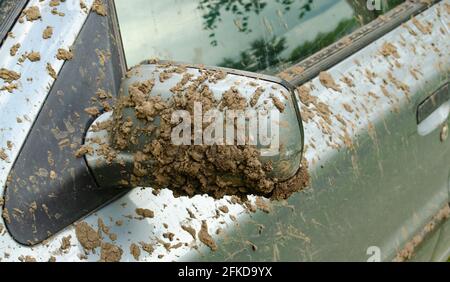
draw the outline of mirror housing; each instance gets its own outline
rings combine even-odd
[[[88,130],[85,141],[86,160],[100,187],[124,187],[128,188],[143,187],[158,187],[152,167],[156,162],[155,158],[140,156],[154,140],[162,135],[170,136],[173,144],[184,146],[231,146],[236,145],[251,146],[259,152],[259,160],[263,166],[271,168],[267,176],[279,182],[286,181],[295,176],[301,166],[304,141],[302,121],[300,114],[298,97],[293,87],[279,78],[231,69],[188,65],[165,62],[152,62],[148,61],[131,69],[123,80],[119,101],[113,113],[106,113],[99,117]],[[172,112],[172,118],[163,117],[158,105],[165,105],[165,109],[176,107],[185,110]],[[242,185],[241,179],[232,173],[226,173],[223,177],[238,187]],[[191,126],[185,126],[183,131],[173,134],[175,129],[186,116],[192,120]],[[201,95],[204,99],[194,102],[189,95],[189,89],[206,92]],[[162,123],[170,123],[171,134],[162,129]],[[213,122],[215,130],[207,135],[207,129]],[[141,172],[137,172],[141,167],[146,167]],[[221,126],[214,122],[223,122]],[[174,141],[174,136],[181,138]],[[212,117],[212,113],[220,116]],[[191,135],[186,138],[187,131]]]

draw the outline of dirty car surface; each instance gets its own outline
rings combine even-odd
[[[395,1],[383,11],[367,11],[364,1],[296,1],[291,4],[283,1],[262,2],[258,5],[228,7],[207,0],[175,2],[167,8],[167,1],[107,1],[93,0],[60,2],[31,0],[17,20],[11,24],[0,50],[1,85],[0,100],[0,187],[3,210],[0,222],[0,247],[4,260],[39,261],[136,261],[210,260],[215,261],[289,261],[446,260],[450,255],[449,210],[450,145],[448,138],[449,96],[448,92],[450,1]],[[252,195],[246,203],[233,196],[218,200],[205,196],[175,198],[170,190],[157,191],[150,188],[124,190],[99,187],[83,159],[75,156],[83,142],[83,135],[97,114],[111,110],[118,93],[120,82],[128,68],[150,57],[211,65],[278,75],[297,87],[304,127],[305,151],[311,182],[308,188],[284,201],[272,201]]]

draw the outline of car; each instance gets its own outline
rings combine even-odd
[[[304,261],[446,261],[450,256],[450,144],[448,138],[450,106],[448,84],[450,60],[449,55],[450,1],[359,1],[355,0],[281,1],[218,1],[200,0],[178,1],[75,0],[71,1],[1,0],[0,5],[0,88],[0,204],[3,208],[0,223],[0,256],[3,261],[236,261],[245,262]],[[301,181],[287,184],[288,195],[274,199],[260,195],[213,197],[201,194],[180,196],[170,189],[140,188],[138,184],[121,186],[114,181],[118,170],[110,167],[98,173],[98,161],[85,145],[92,140],[92,125],[116,109],[115,105],[129,90],[131,80],[148,70],[147,65],[166,65],[226,72],[239,78],[273,83],[272,103],[277,107],[276,95],[288,104],[287,111],[302,119],[284,125],[281,141],[294,140],[295,156],[303,157]],[[137,161],[128,159],[130,166]]]

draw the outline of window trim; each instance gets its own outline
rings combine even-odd
[[[419,14],[433,5],[442,0],[432,0],[430,4],[423,3],[419,1],[407,1],[394,8],[382,16],[377,18],[371,22],[359,28],[347,36],[333,44],[310,56],[300,62],[289,67],[278,75],[293,75],[288,81],[295,86],[299,86],[318,76],[320,72],[330,68],[364,48],[409,20],[410,18]],[[296,74],[297,69],[305,70],[301,74]],[[350,40],[350,44],[346,43]]]
[[[121,33],[118,17],[115,0],[112,0],[112,1],[111,5],[108,5],[111,16],[112,25],[113,33],[119,52],[119,59],[122,69],[122,73],[126,73],[129,68],[126,58],[125,53],[122,34]]]

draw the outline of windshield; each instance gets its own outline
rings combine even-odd
[[[273,74],[279,72],[340,39],[373,19],[380,14],[403,1],[389,1],[389,5],[385,4],[381,10],[369,11],[366,0],[230,0],[115,0],[127,62],[130,67],[150,58],[156,58],[191,63],[228,67],[236,69]]]

